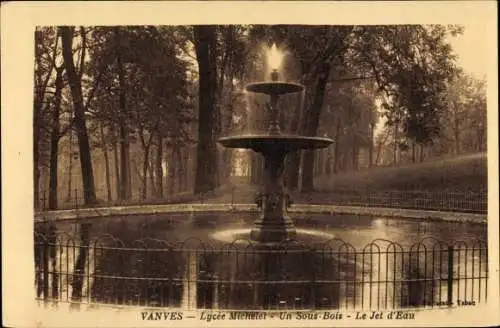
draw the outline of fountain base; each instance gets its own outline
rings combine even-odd
[[[293,236],[287,235],[292,239],[287,239],[283,242],[260,242],[256,240],[252,240],[251,237],[252,230],[257,230],[253,228],[226,229],[218,230],[210,236],[215,240],[223,243],[236,245],[238,244],[244,247],[248,246],[249,241],[256,247],[263,247],[267,249],[274,247],[286,245],[288,247],[292,247],[295,245],[317,245],[325,243],[330,240],[332,240],[335,236],[329,233],[315,229],[305,229],[300,227],[295,229],[295,235]],[[262,236],[259,231],[256,237]]]
[[[272,220],[274,221],[267,220],[262,217],[254,222],[254,228],[252,228],[250,235],[250,239],[257,242],[264,243],[281,243],[287,241],[294,240],[296,236],[296,229],[294,224],[292,220],[285,215],[281,220]]]

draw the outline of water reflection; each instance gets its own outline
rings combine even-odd
[[[117,218],[76,223],[41,224],[36,226],[35,245],[35,282],[38,298],[59,300],[183,308],[270,309],[305,309],[350,308],[378,309],[414,306],[432,306],[459,298],[478,300],[485,299],[487,259],[486,244],[478,241],[487,234],[485,226],[440,222],[417,222],[389,219],[375,219],[363,217],[336,217],[312,216],[306,220],[297,221],[300,231],[317,231],[310,228],[320,229],[320,235],[337,236],[329,241],[323,238],[320,243],[295,243],[268,248],[245,241],[229,243],[210,237],[219,230],[248,231],[252,220],[212,214],[190,216],[188,221],[185,216],[130,218]],[[459,231],[465,242],[450,244],[454,234]]]

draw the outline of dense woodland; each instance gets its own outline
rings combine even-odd
[[[286,164],[288,188],[311,192],[316,178],[365,167],[425,161],[434,157],[486,151],[486,81],[468,75],[458,68],[449,40],[463,31],[460,27],[439,25],[359,26],[314,26],[214,25],[209,26],[120,26],[38,27],[35,32],[34,99],[34,175],[35,205],[43,200],[50,209],[57,209],[63,203],[79,197],[87,205],[103,202],[127,203],[136,200],[167,200],[175,195],[206,193],[219,187],[233,174],[248,174],[250,182],[259,183],[262,175],[262,160],[256,153],[226,150],[216,142],[219,137],[243,131],[254,131],[266,129],[265,100],[244,92],[246,83],[270,79],[265,53],[274,42],[284,55],[280,70],[281,79],[305,84],[306,92],[280,100],[282,131],[311,136],[319,135],[333,138],[336,142],[326,150],[298,152],[290,155]]]

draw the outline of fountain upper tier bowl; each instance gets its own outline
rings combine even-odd
[[[256,93],[260,93],[270,95],[276,95],[276,96],[284,94],[301,92],[304,90],[304,86],[300,84],[294,83],[275,81],[277,82],[262,82],[252,83],[247,86],[245,90]]]
[[[282,151],[289,152],[304,149],[315,149],[328,147],[333,141],[332,139],[320,137],[312,137],[284,134],[279,134],[275,135],[269,134],[249,134],[245,135],[230,136],[219,139],[219,143],[228,148],[233,148],[252,149],[258,152],[277,151]]]

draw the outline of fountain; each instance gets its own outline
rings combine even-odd
[[[265,166],[260,200],[261,213],[235,207],[229,212],[226,207],[208,203],[203,205],[183,204],[160,206],[138,206],[41,213],[35,222],[35,241],[34,254],[36,295],[39,300],[140,306],[176,309],[222,309],[239,310],[285,309],[308,310],[349,308],[366,309],[393,308],[441,303],[450,299],[454,290],[467,290],[460,287],[460,279],[448,279],[448,284],[442,283],[442,276],[453,278],[453,264],[464,267],[472,267],[472,276],[462,277],[479,300],[486,295],[487,261],[487,244],[476,240],[487,240],[486,225],[459,225],[447,219],[431,221],[387,219],[374,209],[371,215],[355,214],[325,214],[316,207],[291,208],[297,218],[297,229],[287,212],[289,196],[283,184],[284,161],[288,153],[304,149],[315,149],[330,146],[332,139],[287,134],[280,132],[278,102],[280,96],[302,92],[305,88],[299,84],[279,81],[277,51],[273,46],[270,62],[272,66],[271,81],[248,84],[246,89],[252,93],[263,94],[269,97],[269,125],[267,133],[245,134],[221,138],[219,142],[225,147],[251,149],[263,155]],[[460,256],[465,244],[461,242],[454,253],[447,245],[458,230],[472,248],[471,256]],[[436,262],[434,253],[449,254]],[[422,237],[429,244],[413,243]],[[460,255],[453,260],[453,253]],[[307,214],[307,220],[299,219]],[[425,230],[420,237],[422,225]]]
[[[250,149],[261,154],[264,158],[264,176],[261,194],[259,196],[263,213],[255,222],[250,234],[250,240],[262,243],[280,243],[286,241],[293,240],[296,235],[295,223],[287,216],[287,207],[290,197],[283,184],[283,177],[284,161],[288,153],[299,150],[325,148],[334,141],[327,138],[285,134],[280,131],[278,116],[279,112],[278,103],[280,95],[302,92],[305,88],[301,84],[279,81],[278,67],[280,59],[275,44],[270,51],[269,61],[272,69],[271,82],[258,82],[247,85],[246,90],[253,93],[259,93],[267,95],[270,99],[268,116],[269,124],[268,132],[263,134],[253,134],[230,136],[219,139],[219,143],[228,148],[237,148]]]

